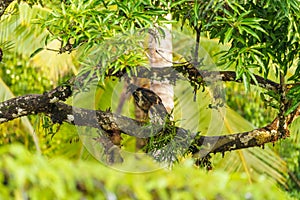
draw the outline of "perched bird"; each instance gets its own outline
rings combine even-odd
[[[169,115],[167,111],[162,102],[161,98],[152,91],[148,89],[144,88],[137,88],[132,92],[136,105],[143,111],[147,114],[151,122],[154,127],[159,128],[152,133],[153,139],[148,138],[146,146],[145,151],[155,159],[161,162],[163,161],[172,162],[176,159],[176,155],[173,153],[178,152],[171,149],[177,145],[173,145],[172,138],[173,131],[168,131]]]
[[[162,102],[161,98],[152,91],[148,89],[144,88],[137,88],[132,94],[134,98],[136,105],[142,110],[146,113],[148,114],[151,123],[160,124],[164,124],[166,116],[168,115],[167,111]]]

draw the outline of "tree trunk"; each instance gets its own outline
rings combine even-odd
[[[155,29],[154,34],[150,34],[149,47],[149,56],[150,64],[152,68],[162,68],[170,66],[172,66],[172,62],[173,58],[172,53],[172,33],[171,35],[172,26],[167,24],[166,28],[163,28],[164,33],[161,33],[156,30]],[[173,100],[174,96],[174,92],[173,87],[170,83],[166,81],[166,82],[157,81],[153,80],[151,83],[150,88],[152,90],[161,98],[164,105],[168,112],[170,113],[174,107],[174,102]],[[172,15],[168,15],[167,18],[170,19]]]

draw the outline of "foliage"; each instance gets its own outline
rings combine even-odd
[[[63,55],[59,56],[50,53],[42,52],[31,59],[30,56],[34,51],[43,45],[47,34],[44,29],[34,21],[38,17],[45,16],[46,10],[38,6],[33,6],[31,9],[26,3],[22,3],[18,4],[12,4],[10,8],[14,14],[3,17],[0,23],[1,27],[0,43],[0,47],[4,50],[2,63],[0,61],[0,75],[13,92],[14,94],[19,95],[31,93],[41,93],[55,85],[59,77],[63,76],[70,67],[64,67],[66,66],[70,66],[69,57]],[[41,54],[45,58],[43,59],[39,58]],[[60,60],[60,64],[56,63]]]
[[[44,74],[38,73],[38,70],[31,65],[26,60],[18,59],[24,55],[13,54],[9,54],[8,55],[6,51],[5,60],[5,65],[0,64],[1,67],[0,74],[4,81],[16,95],[22,95],[30,93],[40,93],[50,88],[51,84],[50,80]]]
[[[299,118],[291,125],[290,129],[291,133],[291,137],[286,140],[282,141],[276,148],[282,157],[287,163],[288,169],[289,170],[287,182],[289,193],[291,193],[291,196],[298,197],[299,197],[300,193],[299,192],[300,185],[299,181],[300,177],[300,164],[299,166],[300,160],[300,128],[299,130],[300,124],[300,120]]]
[[[300,38],[299,25],[300,14],[299,9],[299,0],[272,1],[268,0],[260,1],[247,1],[233,0],[231,1],[194,1],[194,3],[188,1],[177,6],[174,10],[174,15],[176,19],[182,19],[183,23],[187,22],[192,27],[196,30],[202,27],[203,30],[208,32],[208,35],[213,38],[220,38],[220,42],[225,43],[231,42],[231,47],[228,51],[224,51],[220,64],[225,65],[225,68],[234,65],[238,78],[242,77],[244,81],[246,88],[249,88],[250,79],[256,81],[253,75],[253,68],[257,69],[267,77],[271,69],[274,68],[278,78],[279,72],[283,72],[285,76],[289,68],[295,64],[295,58],[299,57],[299,40]],[[298,76],[295,74],[291,79],[292,81]]]
[[[212,29],[211,34],[212,37],[221,36],[220,41],[224,43],[231,41],[232,46],[228,52],[224,52],[225,54],[222,59],[229,67],[231,63],[236,63],[236,71],[239,78],[244,74],[247,79],[253,78],[251,68],[258,68],[260,72],[264,71],[264,76],[267,77],[272,66],[274,67],[278,78],[280,72],[287,74],[287,70],[292,67],[298,54],[299,28],[298,22],[300,18],[299,5],[299,0],[285,1],[278,1],[272,2],[268,1],[248,1],[243,3],[239,1],[230,1],[222,14],[216,17],[216,21],[209,25]]]
[[[287,162],[288,170],[288,178],[286,182],[290,196],[297,197],[299,197],[300,193],[299,192],[300,185],[299,181],[300,177],[300,173],[299,169],[300,169],[299,165],[300,161],[300,156],[299,151],[300,147],[299,143],[295,143],[292,139],[288,139],[288,140],[281,142],[280,146],[278,147],[278,151],[279,151],[283,159]]]
[[[45,16],[45,9],[39,6],[30,7],[24,3],[17,4],[13,3],[8,9],[12,14],[7,16],[2,16],[0,24],[1,28],[0,43],[0,47],[3,51],[3,59],[0,63],[1,102],[14,97],[14,95],[22,95],[36,93],[42,93],[50,89],[60,81],[61,77],[70,73],[70,55],[59,55],[50,51],[43,51],[32,58],[29,57],[34,51],[44,44],[46,34],[45,30],[35,23],[37,17]],[[63,151],[72,157],[78,157],[78,153],[80,149],[76,143],[72,142],[76,138],[68,131],[63,128],[60,134],[53,137],[47,129],[50,129],[46,122],[47,118],[43,116],[29,116],[24,118],[18,119],[11,122],[0,125],[1,133],[1,145],[17,142],[23,143],[29,150],[41,152],[47,156],[52,156],[56,154],[61,154]],[[50,47],[56,44],[49,44]]]
[[[231,83],[227,83],[226,98],[226,102],[229,107],[236,111],[243,117],[249,121],[256,127],[261,127],[272,121],[276,116],[276,112],[274,108],[270,107],[265,101],[262,101],[260,93],[263,92],[261,89],[252,87],[251,90],[246,92],[243,86],[237,84]],[[264,112],[261,111],[264,110]]]
[[[87,161],[72,162],[63,158],[58,157],[52,160],[48,160],[38,155],[32,155],[20,145],[10,145],[0,148],[0,170],[2,171],[0,193],[1,199],[16,198],[43,199],[47,196],[47,199],[96,199],[125,199],[129,198],[138,199],[241,199],[286,199],[287,197],[284,193],[280,192],[277,187],[267,181],[262,175],[256,184],[248,185],[245,176],[234,173],[230,175],[222,171],[216,171],[208,173],[201,170],[194,170],[192,164],[189,160],[184,161],[180,166],[176,166],[172,171],[160,170],[155,172],[144,174],[135,174],[119,172],[103,166],[97,162]]]
[[[177,9],[173,10],[174,16],[186,23],[196,31],[200,29],[210,37],[215,38],[219,38],[221,43],[230,45],[229,50],[225,50],[217,55],[221,56],[219,64],[225,69],[234,68],[238,78],[242,78],[246,89],[250,90],[250,83],[251,79],[256,82],[254,74],[261,74],[266,78],[271,76],[273,80],[280,80],[280,75],[285,76],[285,81],[281,76],[281,83],[288,81],[299,82],[299,74],[300,70],[299,59],[300,22],[299,1],[295,0],[273,1],[269,0],[259,1],[246,1],[232,0],[230,1],[188,1],[178,5]],[[238,110],[249,120],[260,126],[271,120],[270,115],[275,116],[274,107],[278,110],[280,106],[279,102],[282,97],[282,93],[267,92],[261,96],[255,95],[257,89],[251,87],[251,92],[244,95],[240,94],[243,88],[229,84],[230,86],[227,92],[227,101],[229,105]],[[299,104],[299,84],[294,84],[287,93],[287,99],[292,102],[286,110],[286,115],[294,111]],[[293,156],[297,150],[297,143],[293,142],[293,148],[283,148],[280,145],[280,151],[292,166],[298,164],[298,155]],[[253,106],[247,101],[249,97],[254,98],[256,102]],[[268,107],[266,112],[262,112],[261,108],[267,105],[273,108]],[[299,174],[297,167],[291,167],[293,172],[295,169],[295,174]],[[294,136],[299,137],[299,132],[292,132]],[[295,186],[295,182],[290,180]],[[294,188],[297,190],[298,186]]]
[[[136,33],[137,30],[157,27],[167,21],[164,17],[167,13],[172,13],[174,20],[185,22],[190,26],[197,31],[206,31],[211,38],[220,38],[220,42],[226,43],[231,41],[231,47],[228,51],[224,51],[220,62],[228,67],[234,64],[236,69],[237,78],[243,78],[246,88],[249,89],[249,85],[250,79],[257,81],[253,75],[253,68],[257,69],[267,77],[271,68],[274,67],[277,75],[282,71],[286,75],[288,69],[292,67],[298,54],[299,26],[299,0],[286,1],[277,1],[273,3],[269,0],[261,1],[257,2],[256,0],[248,1],[234,0],[230,1],[179,1],[171,2],[165,1],[145,2],[141,1],[133,3],[132,1],[89,1],[84,3],[80,1],[67,1],[57,6],[52,6],[55,8],[42,23],[50,31],[51,35],[50,39],[58,39],[62,42],[59,52],[71,51],[83,45],[86,50],[120,33]],[[277,42],[278,37],[281,42]]]
[[[165,1],[141,1],[133,3],[132,1],[90,1],[86,2],[76,1],[66,1],[59,6],[55,6],[46,19],[42,20],[43,25],[50,31],[51,35],[50,39],[57,39],[61,41],[61,45],[59,52],[71,51],[81,46],[85,51],[107,39],[122,33],[128,33],[135,34],[137,30],[157,27],[162,24],[166,23],[165,14],[172,13],[174,21],[181,21],[183,25],[185,22],[197,32],[206,32],[209,37],[214,38],[219,38],[221,43],[226,43],[230,42],[231,46],[229,50],[221,52],[222,56],[219,63],[226,68],[231,66],[235,66],[235,70],[238,78],[242,78],[246,89],[250,88],[249,84],[251,80],[257,83],[254,73],[258,71],[267,78],[271,68],[279,79],[279,74],[286,75],[288,70],[296,64],[298,55],[299,27],[299,1],[295,0],[275,1],[273,4],[271,0],[259,1],[242,1],[238,0],[226,1],[196,1],[177,1],[173,2]],[[294,101],[287,112],[291,112],[298,104]],[[274,101],[280,101],[280,96],[276,97],[269,94]],[[295,75],[289,79],[297,82],[297,69]],[[300,95],[294,93],[291,97],[296,97]],[[114,69],[114,65],[107,67]],[[128,58],[136,54],[130,55],[129,53]],[[112,57],[108,52],[107,56]]]
[[[107,39],[112,37],[119,33],[123,33],[134,32],[138,29],[144,29],[154,27],[154,23],[163,23],[164,19],[162,14],[166,14],[166,11],[148,2],[139,1],[135,2],[131,1],[88,1],[84,2],[79,0],[70,1],[62,2],[60,7],[55,7],[43,24],[52,34],[52,39],[59,39],[61,42],[60,52],[70,51],[84,44],[86,44],[88,48],[100,43]]]

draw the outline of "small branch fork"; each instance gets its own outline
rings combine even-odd
[[[43,113],[50,117],[54,123],[61,123],[65,122],[79,126],[86,126],[101,129],[108,133],[115,132],[121,132],[125,134],[140,138],[147,138],[155,128],[162,129],[153,124],[150,128],[142,127],[146,124],[124,116],[115,114],[110,111],[92,110],[79,108],[63,103],[66,99],[70,97],[87,75],[88,74],[84,74],[79,77],[73,78],[66,83],[50,91],[43,94],[26,95],[14,98],[0,103],[0,124],[20,117],[34,114]],[[204,156],[210,153],[224,152],[234,150],[252,147],[256,146],[261,147],[266,143],[274,142],[283,137],[288,137],[288,127],[300,113],[300,106],[284,119],[284,135],[280,132],[279,125],[279,116],[269,124],[263,127],[246,132],[228,135],[214,136],[205,136],[197,135],[190,143],[189,151],[200,156]],[[222,81],[230,81],[241,82],[241,80],[237,79],[234,72],[228,71],[219,72],[197,71],[190,63],[188,67],[183,65],[174,67],[178,72],[186,73],[188,77],[189,81],[195,81],[201,84],[202,79],[206,77],[219,75]],[[256,76],[259,86],[267,90],[278,91],[279,85],[273,81]],[[159,72],[155,71],[139,70],[138,75],[148,77],[157,73],[163,75],[170,72],[165,69]],[[116,75],[108,74],[108,76],[116,76],[120,78],[126,74],[119,71]],[[175,126],[178,132],[188,133],[189,131]],[[179,78],[179,75],[167,77],[168,78]]]

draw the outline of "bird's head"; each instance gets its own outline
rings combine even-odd
[[[151,106],[155,104],[161,104],[162,102],[162,101],[158,95],[157,95],[152,91],[148,89],[144,88],[137,88],[132,94],[134,98],[136,105],[141,109],[146,112],[148,112]]]

